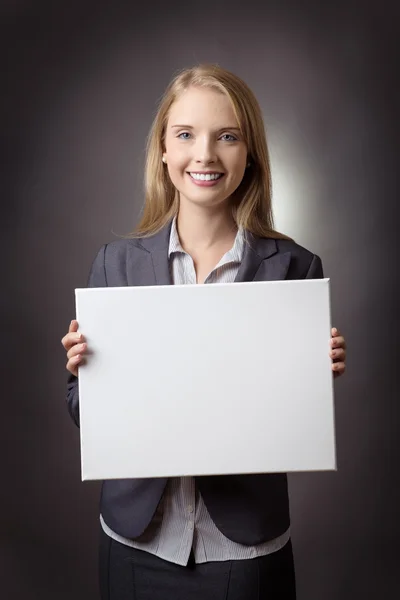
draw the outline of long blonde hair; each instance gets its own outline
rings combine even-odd
[[[132,235],[141,237],[153,235],[162,229],[178,212],[179,194],[171,181],[166,167],[162,161],[166,128],[171,106],[189,87],[207,87],[223,93],[230,98],[240,129],[248,150],[249,165],[241,182],[231,199],[233,216],[237,225],[259,237],[288,238],[284,235],[274,230],[271,193],[272,192],[270,162],[263,119],[259,104],[253,93],[246,83],[237,76],[217,65],[204,64],[183,70],[171,81],[162,97],[148,136],[147,142],[145,172],[145,201],[141,219]]]

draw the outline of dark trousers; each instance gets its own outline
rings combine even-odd
[[[99,564],[100,586],[102,600],[277,600],[296,600],[294,567],[291,541],[287,543],[283,549],[267,556],[246,560],[236,560],[195,564],[192,554],[187,566],[176,565],[143,551],[130,548],[113,540],[101,528]]]

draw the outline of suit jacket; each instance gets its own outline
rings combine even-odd
[[[196,483],[213,521],[225,536],[238,543],[252,545],[266,542],[282,534],[290,525],[288,495],[286,474],[271,474],[214,476],[196,477]],[[94,287],[137,285],[161,285],[172,284],[168,258],[168,250],[170,231],[170,225],[155,235],[147,238],[118,240],[103,246],[93,262],[87,286]],[[248,281],[323,278],[323,272],[320,258],[292,241],[286,240],[259,238],[247,233],[244,256],[235,281],[241,282]],[[100,508],[105,521],[112,530],[124,537],[134,539],[142,534],[151,521],[163,494],[167,478],[152,479],[132,479],[103,481]],[[68,409],[75,423],[79,426],[79,403],[77,378],[70,375],[68,382],[67,401]]]

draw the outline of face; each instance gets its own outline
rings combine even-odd
[[[245,172],[247,160],[247,149],[243,139],[229,98],[215,90],[194,87],[188,89],[171,107],[167,124],[165,140],[165,158],[170,178],[180,194],[180,201],[207,207],[215,207],[229,202],[229,198],[242,181]]]

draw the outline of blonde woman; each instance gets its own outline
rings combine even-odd
[[[160,285],[313,278],[323,278],[321,259],[274,229],[271,207],[271,179],[269,158],[262,116],[257,100],[246,84],[235,75],[217,66],[202,65],[182,72],[170,83],[163,97],[149,135],[145,176],[146,192],[143,216],[135,232],[130,237],[104,245],[95,258],[89,277],[89,286]],[[100,579],[102,600],[212,600],[294,599],[296,595],[290,529],[286,474],[105,481],[102,488],[101,507]],[[69,376],[67,403],[72,418],[79,426],[78,368],[88,347],[76,321],[72,321],[62,342],[67,352]],[[334,375],[343,374],[345,366],[345,341],[337,330],[332,330],[330,353]],[[179,378],[180,363],[176,356],[176,374]]]

